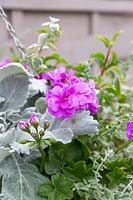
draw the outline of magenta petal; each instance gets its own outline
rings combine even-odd
[[[13,61],[9,58],[7,59],[6,59],[1,62],[0,63],[0,67],[4,67],[4,65],[5,65],[12,62]]]
[[[133,139],[133,121],[129,121],[127,124],[126,133],[127,138],[131,139],[132,141]]]

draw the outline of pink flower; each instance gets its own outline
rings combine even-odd
[[[69,73],[65,73],[66,69],[64,67],[60,67],[50,72],[46,72],[42,77],[50,81],[53,87],[53,89],[49,90],[47,94],[46,95],[46,102],[48,106],[48,111],[52,114],[58,118],[63,117],[70,117],[77,111],[87,109],[93,114],[95,114],[98,110],[98,99],[96,96],[95,84],[93,80],[91,80],[87,83],[84,82],[82,78],[79,78],[74,75],[74,71],[72,69],[67,72]]]
[[[24,121],[20,121],[18,124],[19,128],[23,131],[28,132],[30,131],[30,126],[28,122]]]
[[[80,78],[78,83],[78,78],[73,81],[71,80],[73,79],[68,79],[70,80],[69,84],[65,84],[62,86],[56,86],[52,88],[54,89],[49,90],[46,96],[46,102],[48,106],[48,111],[56,117],[58,118],[63,117],[67,118],[68,117],[72,117],[72,116],[75,112],[80,110],[89,109],[92,114],[95,114],[98,110],[98,100],[96,96],[95,87],[93,80],[88,83],[83,82]]]
[[[131,139],[132,141],[133,139],[133,121],[129,121],[127,124],[126,133],[127,138]]]
[[[46,96],[46,102],[48,106],[48,111],[52,114],[58,118],[63,117],[67,118],[72,116],[75,111],[76,101],[77,103],[77,98],[75,98],[75,88],[71,86],[59,87],[61,86],[56,86],[51,90],[49,90]]]
[[[9,58],[7,59],[6,59],[0,62],[0,68],[3,67],[7,64],[12,62],[13,61]]]
[[[81,81],[75,84],[76,92],[76,93],[78,100],[79,101],[77,110],[89,109],[92,114],[95,114],[98,110],[98,99],[96,95],[95,86],[94,82],[91,80],[90,79],[89,83],[81,82]]]
[[[30,122],[34,127],[38,127],[39,123],[39,120],[36,114],[32,114],[30,117]]]
[[[68,72],[68,74],[64,73],[66,72],[66,68],[62,66],[60,67],[59,67],[56,69],[52,71],[41,73],[35,76],[36,79],[44,79],[49,80],[52,86],[63,86],[65,84],[69,84],[67,85],[73,84],[80,81],[84,81],[82,79],[75,76],[74,77],[74,72],[71,68]]]
[[[45,79],[50,81],[52,86],[54,86],[60,84],[60,82],[64,82],[66,78],[65,71],[66,71],[65,67],[62,66],[52,71],[48,72],[41,73],[35,76],[36,79]]]

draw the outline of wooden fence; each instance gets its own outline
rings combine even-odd
[[[17,33],[22,41],[26,46],[36,41],[37,38],[35,34],[35,30],[37,30],[44,21],[48,21],[48,16],[54,16],[60,19],[60,23],[63,30],[62,36],[58,43],[58,50],[61,55],[64,56],[74,63],[87,58],[91,52],[103,50],[104,52],[104,47],[100,42],[96,40],[95,35],[100,34],[110,37],[115,32],[121,29],[124,31],[120,37],[117,44],[113,49],[117,51],[121,58],[126,58],[130,53],[133,48],[130,41],[133,40],[133,1],[125,0],[105,0],[41,0],[0,0],[0,4],[5,10]],[[6,30],[2,21],[0,20],[0,43],[3,47],[6,44],[10,43],[10,38]]]

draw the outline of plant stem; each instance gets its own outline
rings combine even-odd
[[[34,127],[36,131],[36,136],[34,136],[31,132],[30,134],[34,139],[36,141],[37,147],[41,155],[41,160],[42,158],[40,167],[40,171],[42,174],[44,170],[43,169],[44,164],[45,160],[45,156],[42,146],[41,147],[42,142],[42,138],[39,133],[38,128],[39,127]]]
[[[123,195],[126,191],[133,183],[133,178],[129,183],[124,189],[121,193],[120,197],[124,196]]]
[[[38,142],[38,147],[37,145],[39,152],[40,152],[42,157],[42,161],[40,167],[40,172],[42,173],[43,172],[43,168],[45,160],[45,155],[41,145],[41,141]]]
[[[112,46],[111,44],[107,49],[107,53],[104,61],[103,67],[101,71],[101,76],[103,76],[105,71],[105,67],[108,61],[111,50]]]

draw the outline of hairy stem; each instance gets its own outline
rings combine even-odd
[[[43,168],[45,160],[45,155],[43,149],[41,145],[41,141],[40,140],[37,146],[42,158],[40,168],[40,172],[43,173]]]

